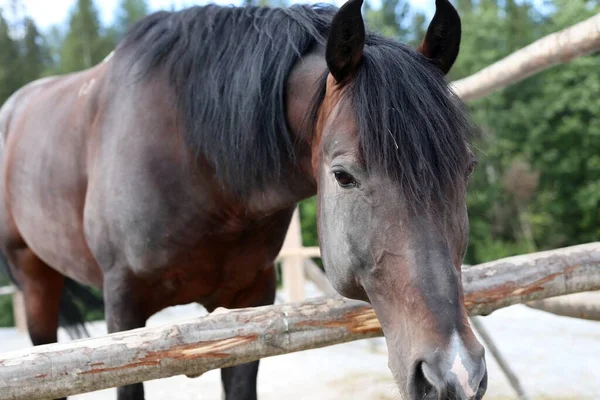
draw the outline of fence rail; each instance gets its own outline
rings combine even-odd
[[[365,303],[333,296],[282,305],[228,311],[220,310],[205,317],[156,328],[145,328],[112,334],[104,337],[42,346],[0,355],[0,400],[31,400],[53,398],[182,374],[197,375],[210,370],[239,364],[271,356],[377,336],[381,335],[380,325],[372,308]],[[514,304],[563,294],[600,289],[600,242],[504,259],[468,268],[463,273],[465,303],[471,315],[488,314],[496,309]]]
[[[15,287],[11,285],[8,286],[0,287],[0,296],[5,295],[11,295],[15,293],[16,291]]]
[[[527,302],[526,305],[532,308],[563,316],[581,319],[600,321],[600,291],[578,293],[541,300]]]
[[[578,57],[600,50],[600,13],[561,31],[549,35],[515,52],[503,59],[466,78],[453,82],[454,90],[464,101],[474,100],[485,96],[498,89],[503,88],[556,65],[568,62]]]

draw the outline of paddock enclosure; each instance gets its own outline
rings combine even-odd
[[[221,309],[203,317],[176,321],[160,320],[166,324],[85,339],[23,349],[0,354],[0,400],[43,399],[74,395],[134,383],[182,375],[210,375],[213,387],[219,381],[210,371],[259,359],[334,345],[351,355],[371,342],[349,343],[354,341],[382,337],[381,329],[373,311],[367,304],[332,295],[325,278],[306,259],[319,256],[318,248],[302,247],[298,213],[296,212],[279,258],[282,263],[285,303],[259,308],[232,310]],[[598,302],[596,291],[600,290],[600,241],[571,247],[507,258],[463,269],[465,304],[471,316],[486,315],[502,308],[525,303],[530,307],[518,306],[514,314],[499,314],[512,318],[519,315],[539,318],[540,323],[553,327],[548,315],[534,310],[539,309],[582,318],[598,319]],[[600,49],[600,14],[576,25],[548,36],[471,76],[453,83],[454,90],[466,101],[479,98],[538,72]],[[598,322],[572,320],[572,324],[591,337],[589,355],[599,355],[600,329]],[[578,398],[600,398],[598,365],[585,358],[589,371],[589,393],[581,393]],[[364,371],[386,369],[385,356],[374,353],[365,357]],[[570,300],[575,305],[587,302],[588,311],[578,312],[560,297],[546,302],[545,298],[581,293]],[[290,375],[282,378],[293,387],[295,378],[305,372],[290,367]],[[305,288],[315,286],[326,296],[306,298]],[[338,355],[333,348],[318,350],[325,361]],[[318,361],[300,353],[288,357],[304,357],[303,367],[310,369],[309,363]],[[488,326],[491,335],[503,326],[498,322]],[[391,382],[384,379],[390,398],[395,398]],[[296,386],[297,398],[315,398],[300,393],[304,384]],[[364,375],[355,379],[366,387],[372,384]],[[2,288],[0,294],[20,296],[10,288]],[[325,379],[323,375],[309,375],[312,380]],[[201,389],[204,376],[193,383]],[[575,342],[571,347],[572,354],[580,350]],[[16,339],[14,347],[25,347]],[[153,386],[148,387],[149,396],[153,395]],[[522,354],[534,350],[523,347]],[[6,340],[15,340],[9,334]],[[494,322],[495,314],[489,317]]]

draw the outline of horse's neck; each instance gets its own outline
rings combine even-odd
[[[284,176],[280,182],[275,182],[265,189],[252,193],[247,201],[248,215],[269,215],[284,209],[292,207],[301,200],[308,198],[316,194],[316,186],[312,183],[311,179],[301,179]]]
[[[312,153],[310,139],[310,135],[306,135],[305,125],[308,121],[307,117],[311,103],[318,88],[318,81],[327,67],[323,55],[324,49],[319,47],[312,52],[304,56],[293,68],[287,81],[286,106],[288,123],[296,144],[294,165],[287,171],[282,172],[281,177],[278,182],[274,182],[266,188],[252,195],[249,201],[250,209],[262,212],[276,211],[290,206],[304,199],[316,195],[316,183],[311,163]]]
[[[264,188],[253,192],[247,200],[247,204],[250,214],[270,214],[293,206],[300,201],[316,194],[317,189],[311,162],[312,156],[310,143],[303,138],[299,138],[295,143],[295,156],[294,160],[286,165],[279,175],[278,179],[271,182]]]

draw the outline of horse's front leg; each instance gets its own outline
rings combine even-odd
[[[225,394],[225,400],[257,400],[257,378],[259,365],[259,361],[256,361],[236,366],[221,369],[221,375],[223,387]],[[274,304],[276,289],[276,274],[274,266],[271,267],[261,272],[251,288],[237,296],[235,303],[231,305],[234,308],[255,307]]]
[[[146,322],[148,313],[143,301],[143,297],[140,289],[144,286],[140,282],[124,269],[117,269],[116,267],[104,274],[104,289],[105,315],[108,332],[111,333],[144,327]],[[137,383],[117,388],[117,396],[118,400],[144,400],[144,392],[143,383]]]
[[[20,271],[21,282],[19,282],[24,295],[27,326],[30,338],[34,346],[43,345],[57,342],[57,331],[59,324],[59,314],[64,278],[61,274],[47,265],[28,248],[24,246],[20,248],[11,248],[8,252],[9,259]],[[67,400],[63,398],[56,400]]]

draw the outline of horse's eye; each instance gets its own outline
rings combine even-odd
[[[344,171],[335,171],[334,174],[335,178],[340,186],[346,188],[352,187],[356,186],[356,182],[353,176],[348,173]]]
[[[469,165],[466,172],[466,177],[469,178],[473,172],[476,165],[477,165],[477,161],[474,161],[469,164]]]

